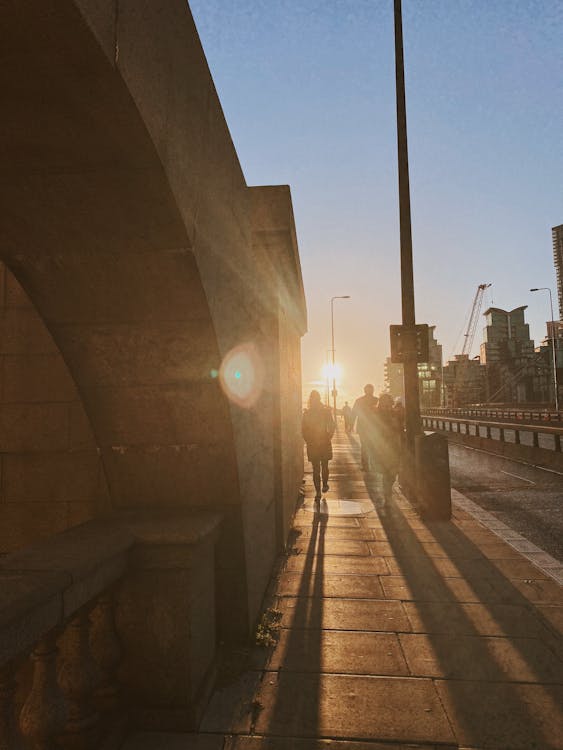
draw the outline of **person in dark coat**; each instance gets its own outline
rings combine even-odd
[[[361,460],[362,470],[369,473],[374,471],[375,467],[374,458],[374,416],[378,403],[378,399],[374,395],[374,386],[368,383],[364,388],[364,396],[360,397],[355,401],[353,409],[353,418],[356,423],[356,430],[359,436],[361,447]]]
[[[328,462],[332,457],[332,447],[331,440],[335,430],[335,424],[329,407],[323,405],[318,391],[313,390],[310,395],[307,408],[304,412],[302,420],[302,434],[307,446],[307,456],[312,465],[315,490],[315,501],[319,501],[321,497],[321,470],[323,483],[322,491],[327,492],[329,488],[328,482],[329,476]]]
[[[353,423],[353,412],[349,405],[347,401],[342,409],[342,414],[344,419],[345,429],[346,434],[350,434],[352,429]]]
[[[392,397],[388,394],[381,394],[376,414],[375,427],[375,447],[378,463],[378,467],[383,479],[383,487],[384,503],[392,497],[392,489],[399,467],[400,448],[402,427],[402,412],[394,408]]]

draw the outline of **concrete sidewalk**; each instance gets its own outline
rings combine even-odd
[[[272,584],[269,618],[263,634],[277,636],[276,644],[239,654],[245,666],[214,694],[198,736],[138,735],[127,743],[128,750],[217,750],[348,749],[352,750],[420,748],[490,748],[512,750],[563,748],[563,598],[561,586],[468,512],[455,505],[452,523],[424,523],[396,489],[391,506],[383,513],[375,511],[379,496],[378,483],[366,482],[359,468],[359,447],[354,436],[336,434],[329,491],[319,513],[314,513],[311,474],[306,475],[306,500],[295,516],[291,545]]]

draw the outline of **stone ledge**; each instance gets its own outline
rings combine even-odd
[[[137,543],[152,545],[195,545],[210,535],[216,535],[222,519],[222,514],[206,511],[165,509],[159,511],[151,509],[123,511],[116,518],[117,522],[132,535]]]
[[[222,516],[218,513],[165,510],[161,511],[127,511],[103,520],[90,521],[49,538],[31,547],[9,555],[0,560],[0,665],[14,659],[30,650],[43,635],[62,625],[72,614],[122,577],[130,564],[146,566],[146,559],[160,567],[190,567],[193,549],[204,540],[216,541]]]
[[[0,571],[0,664],[7,662],[20,654],[30,650],[42,635],[58,625],[62,618],[63,607],[62,592],[70,582],[69,576],[64,573],[31,574],[17,571]]]

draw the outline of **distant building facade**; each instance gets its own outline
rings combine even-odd
[[[486,323],[484,331],[484,339],[481,345],[480,358],[481,363],[486,366],[487,380],[487,400],[514,403],[532,402],[538,400],[537,390],[535,381],[536,373],[536,362],[534,342],[530,337],[529,326],[525,321],[524,312],[528,306],[521,306],[510,311],[494,307],[489,308],[485,313]]]
[[[548,321],[546,325],[547,327],[547,335],[541,343],[536,349],[536,388],[538,392],[538,400],[551,403],[554,399],[553,359],[552,338],[554,339],[557,368],[557,379],[559,386],[559,400],[563,402],[563,321]]]
[[[559,320],[563,322],[563,224],[562,224],[552,228],[553,251],[553,255],[557,281],[557,289],[559,313]]]
[[[457,355],[443,367],[443,393],[442,406],[455,408],[467,404],[475,404],[485,402],[487,390],[486,366],[480,363],[479,358],[470,359],[468,354]]]
[[[429,348],[429,360],[425,363],[419,363],[418,368],[420,403],[421,407],[439,406],[441,402],[441,393],[442,347],[435,337],[435,326],[429,326],[428,336]],[[385,360],[384,373],[385,390],[395,398],[400,398],[404,400],[403,364],[392,363],[390,357]]]
[[[442,347],[435,338],[435,326],[429,326],[429,362],[418,364],[420,406],[424,408],[440,406],[454,408],[469,404],[498,403],[508,404],[541,403],[548,405],[554,402],[554,384],[552,338],[555,342],[559,399],[563,404],[563,321],[546,322],[547,335],[537,348],[530,336],[529,325],[525,319],[525,304],[510,311],[491,306],[484,314],[486,321],[479,357],[470,358],[467,354],[456,355],[442,367]],[[403,365],[394,363],[387,357],[384,367],[385,390],[395,398],[404,399]]]

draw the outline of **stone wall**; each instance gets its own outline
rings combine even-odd
[[[4,168],[0,191],[4,211],[0,234],[0,254],[25,288],[52,335],[77,386],[104,465],[112,510],[177,506],[219,510],[227,518],[218,546],[218,598],[225,616],[244,635],[256,620],[276,550],[282,544],[299,483],[298,346],[307,323],[289,188],[247,187],[186,0],[83,0],[23,4],[8,0],[0,41],[3,52],[0,81],[6,105],[0,124],[0,156]],[[214,374],[233,348],[251,346],[265,377],[254,404],[243,406],[227,398]]]
[[[49,332],[25,292],[5,266],[0,264],[0,554],[8,553],[87,520],[107,510],[109,499],[103,471],[90,425],[67,367]]]

